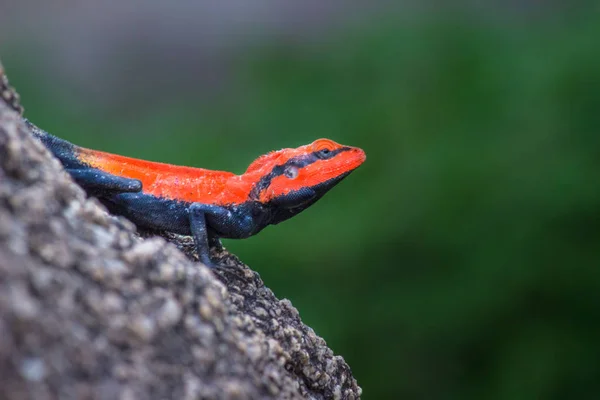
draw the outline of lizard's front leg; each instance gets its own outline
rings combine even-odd
[[[99,197],[112,195],[121,193],[138,192],[142,191],[142,183],[136,179],[126,178],[115,175],[93,168],[76,169],[68,168],[66,170],[77,184],[83,188],[89,196]]]
[[[200,261],[210,268],[218,266],[211,258],[209,249],[211,244],[219,243],[217,238],[209,234],[209,226],[218,233],[227,232],[229,237],[234,236],[251,228],[251,221],[246,218],[241,218],[226,208],[224,207],[199,203],[192,203],[189,208],[189,212],[190,230],[192,234]]]

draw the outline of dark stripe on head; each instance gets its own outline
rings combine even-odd
[[[290,166],[294,166],[300,169],[320,160],[334,158],[338,153],[352,149],[348,147],[342,147],[337,149],[329,151],[326,154],[322,151],[318,151],[308,154],[296,157],[292,157],[283,164],[275,166],[270,172],[262,177],[253,187],[248,198],[259,201],[260,194],[270,186],[272,180],[276,177],[284,174],[285,170]]]

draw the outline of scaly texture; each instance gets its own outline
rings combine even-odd
[[[277,342],[284,350],[286,362],[286,369],[298,378],[299,389],[303,396],[312,398],[356,399],[360,397],[361,391],[352,375],[351,370],[342,357],[334,355],[322,338],[315,334],[314,330],[302,323],[298,312],[288,299],[278,300],[270,289],[264,285],[258,274],[244,265],[235,257],[223,251],[217,258],[228,264],[228,268],[214,270],[215,273],[228,289],[228,302],[232,311],[241,322],[247,319],[269,339]],[[166,238],[175,244],[191,258],[196,258],[193,240],[189,237],[169,234],[165,234]]]
[[[0,391],[5,399],[88,398],[108,399],[123,398],[236,398],[359,398],[360,390],[343,360],[333,355],[322,339],[302,323],[297,312],[287,300],[278,301],[256,274],[225,253],[233,267],[217,273],[222,283],[207,269],[191,262],[174,246],[161,238],[139,239],[129,221],[111,216],[94,200],[88,200],[39,142],[33,139],[16,113],[0,102],[0,377]],[[188,238],[171,236],[170,240],[185,250]]]

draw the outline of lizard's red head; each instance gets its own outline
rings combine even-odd
[[[263,203],[267,203],[287,209],[295,209],[294,214],[307,207],[319,198],[365,161],[366,156],[363,150],[359,148],[341,145],[329,139],[319,139],[312,143],[295,149],[285,149],[270,153],[260,158],[249,166],[247,173],[258,173],[261,177],[252,189],[251,198]]]

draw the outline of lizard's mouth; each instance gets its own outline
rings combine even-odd
[[[362,149],[355,147],[350,147],[345,151],[341,152],[332,159],[321,164],[319,174],[325,178],[324,183],[333,180],[339,181],[345,177],[351,172],[363,164],[366,159],[366,154]]]
[[[328,180],[318,184],[312,187],[312,188],[317,194],[318,199],[324,195],[324,194],[335,186],[351,173],[354,170],[350,170],[346,172],[333,178],[328,179]]]

